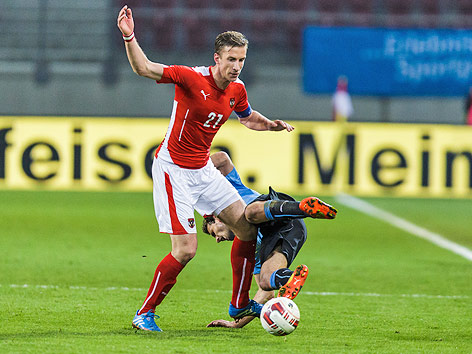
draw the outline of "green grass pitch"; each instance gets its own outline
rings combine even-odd
[[[138,332],[131,328],[131,319],[143,300],[157,264],[170,250],[170,241],[166,235],[159,234],[153,211],[152,195],[148,193],[37,192],[0,191],[0,353],[270,353],[472,353],[472,261],[466,259],[364,214],[338,204],[334,198],[324,199],[340,209],[336,220],[307,220],[308,240],[295,262],[309,265],[310,275],[296,302],[301,312],[300,326],[288,337],[275,337],[265,333],[258,320],[241,329],[206,328],[206,324],[215,319],[228,319],[227,311],[231,293],[230,243],[217,244],[210,236],[200,234],[197,254],[180,275],[176,284],[157,312],[161,317],[156,323],[165,331],[161,333]],[[369,198],[370,203],[472,249],[472,200],[396,199]]]

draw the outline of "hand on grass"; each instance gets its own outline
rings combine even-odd
[[[220,320],[215,320],[213,321],[206,326],[209,327],[217,327],[234,328],[239,328],[238,323],[234,321]]]

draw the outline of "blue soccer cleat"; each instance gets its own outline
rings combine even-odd
[[[162,332],[162,331],[156,324],[154,318],[156,315],[158,319],[159,317],[151,310],[149,311],[140,315],[138,315],[139,309],[136,313],[132,322],[133,327],[135,328],[144,330],[149,331],[153,331]]]
[[[229,308],[229,316],[235,319],[239,319],[246,316],[251,316],[260,317],[261,312],[263,305],[260,304],[253,300],[250,300],[249,304],[245,307],[240,309],[236,308],[230,303]]]

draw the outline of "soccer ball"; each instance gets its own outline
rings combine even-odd
[[[269,333],[276,336],[284,336],[290,334],[297,328],[300,317],[300,313],[296,304],[290,299],[283,297],[278,297],[270,300],[263,306],[260,317],[262,327]]]

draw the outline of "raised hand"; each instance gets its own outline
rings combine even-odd
[[[127,37],[131,35],[134,31],[134,22],[131,9],[126,5],[120,10],[117,20],[117,25],[121,32],[122,32],[123,36]]]

